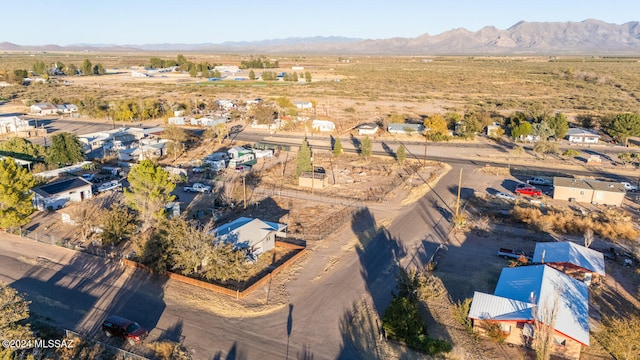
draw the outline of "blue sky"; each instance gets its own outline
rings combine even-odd
[[[509,0],[398,0],[394,1],[370,0],[288,0],[251,1],[247,0],[127,0],[86,1],[78,0],[1,0],[0,42],[9,42],[21,45],[117,44],[186,43],[222,43],[228,41],[250,41],[293,37],[334,36],[374,39],[397,37],[416,37],[426,33],[434,35],[460,27],[473,31],[491,25],[504,30],[519,21],[580,21],[591,18],[618,24],[640,20],[640,1],[624,0]]]

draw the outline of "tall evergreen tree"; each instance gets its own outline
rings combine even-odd
[[[167,202],[172,201],[175,197],[170,193],[175,189],[175,184],[170,181],[169,173],[156,164],[149,160],[143,160],[129,172],[128,179],[130,185],[128,189],[125,189],[125,196],[131,207],[138,211],[142,224],[143,231],[154,226],[156,221],[164,212],[164,207]]]
[[[406,154],[407,156],[406,147],[405,149],[404,145],[400,145],[397,150],[396,153],[397,162],[401,165],[403,164],[406,159]]]
[[[368,159],[369,159],[372,154],[372,142],[368,135],[362,141],[360,145],[360,154],[363,158]]]
[[[640,114],[634,113],[624,113],[616,115],[609,126],[608,130],[609,134],[625,145],[628,145],[628,136],[640,136]]]
[[[34,180],[32,174],[22,167],[17,165],[15,161],[9,157],[0,159],[0,228],[7,228],[21,226],[29,222],[28,216],[34,211],[33,206],[31,202],[33,195],[30,191],[34,184]]]
[[[333,149],[333,155],[336,157],[340,156],[343,152],[343,149],[340,138],[336,137]]]
[[[83,151],[82,144],[76,135],[68,132],[62,132],[53,135],[51,139],[51,145],[47,150],[47,154],[45,160],[47,164],[64,165],[74,164],[85,160],[85,155]]]
[[[83,75],[92,75],[93,73],[93,67],[91,61],[87,59],[85,59],[82,64],[81,68]]]
[[[568,121],[566,115],[560,112],[559,112],[555,114],[555,116],[550,118],[546,122],[551,129],[553,130],[556,141],[564,138],[567,134],[569,127]]]
[[[298,177],[304,172],[308,172],[312,171],[311,158],[311,150],[306,138],[305,138],[302,143],[296,157],[296,177]]]

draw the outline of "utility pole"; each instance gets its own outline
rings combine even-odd
[[[427,147],[428,137],[428,133],[425,132],[425,139],[424,154],[423,167],[426,167],[427,155]]]
[[[315,170],[314,165],[313,154],[311,151],[311,157],[310,157],[312,168],[312,194],[314,194],[314,186]]]
[[[242,176],[243,182],[243,194],[244,208],[246,211],[247,206],[246,193],[246,176]]]
[[[458,218],[459,214],[460,201],[461,191],[461,185],[462,173],[463,169],[461,167],[460,171],[458,187],[457,196],[456,206],[455,215],[456,219]]]

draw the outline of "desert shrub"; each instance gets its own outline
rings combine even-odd
[[[579,156],[579,152],[577,150],[573,149],[568,149],[562,153],[562,156],[567,157],[575,157]]]
[[[488,337],[494,342],[499,344],[504,343],[508,335],[508,333],[502,330],[499,323],[495,322],[487,321],[483,321],[482,326],[485,330]]]
[[[170,341],[155,341],[145,345],[153,351],[158,359],[165,360],[189,360],[193,358],[190,353],[183,348],[180,344]]]
[[[512,211],[512,215],[515,219],[531,226],[541,231],[549,232],[552,231],[563,234],[571,234],[582,235],[587,227],[592,229],[594,233],[602,238],[614,241],[621,239],[634,240],[640,236],[640,232],[635,229],[630,216],[624,211],[617,209],[607,209],[601,213],[590,216],[577,216],[571,212],[559,210],[551,210],[544,216],[539,209],[531,207],[515,206]]]
[[[598,331],[594,332],[594,336],[603,347],[613,356],[617,359],[626,360],[637,359],[637,356],[640,352],[640,315],[636,314],[627,317],[604,317],[602,328]]]
[[[463,325],[468,332],[471,333],[473,332],[473,328],[471,318],[470,320],[468,316],[472,300],[471,298],[467,298],[459,301],[453,305],[452,310],[452,314],[455,320],[462,325]]]

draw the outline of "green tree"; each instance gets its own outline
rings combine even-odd
[[[311,158],[311,150],[306,138],[304,138],[296,157],[296,177],[298,177],[304,172],[308,172],[312,171]]]
[[[100,62],[93,67],[93,74],[96,75],[104,75],[106,72],[102,64]]]
[[[29,302],[13,288],[9,286],[4,282],[0,282],[0,339],[17,339],[26,340],[33,339],[34,335],[31,330],[29,324],[23,326],[23,322],[29,318]],[[4,355],[6,360],[6,349],[0,347],[0,355]],[[11,359],[14,357],[7,357]]]
[[[397,162],[401,165],[403,165],[406,159],[407,154],[406,147],[405,149],[404,145],[400,145],[397,150],[396,152],[396,156]]]
[[[336,137],[335,140],[333,148],[333,155],[336,157],[340,156],[343,152],[343,149],[340,138]]]
[[[640,136],[640,114],[634,113],[623,113],[615,116],[611,122],[608,129],[608,133],[626,146],[628,145],[628,138],[631,136]]]
[[[305,75],[305,82],[307,83],[311,83],[312,81],[312,76],[310,72],[308,71],[306,71],[304,77]]]
[[[363,158],[367,160],[371,157],[372,153],[372,142],[368,135],[362,141],[360,145],[360,154]]]
[[[206,267],[205,274],[205,278],[212,280],[218,280],[224,282],[230,279],[238,281],[243,273],[245,272],[245,255],[243,251],[234,248],[233,244],[222,242],[216,242],[213,249],[213,253]]]
[[[543,122],[537,123],[533,123],[531,126],[531,135],[538,138],[541,141],[547,141],[550,137],[555,135],[555,134],[554,130],[549,127],[547,122],[545,121]]]
[[[524,121],[518,124],[517,124],[511,128],[511,135],[514,140],[522,140],[522,138],[526,136],[531,134],[532,130],[532,125],[528,121]]]
[[[204,227],[194,227],[192,223],[181,217],[173,217],[169,219],[164,219],[160,221],[158,229],[158,235],[166,237],[168,243],[171,256],[170,270],[186,275],[199,274],[205,269],[213,258],[214,248],[214,237],[212,233],[212,227],[208,225]]]
[[[92,75],[93,73],[93,66],[90,60],[86,59],[85,59],[82,64],[81,68],[83,75]]]
[[[68,65],[67,65],[64,71],[65,75],[69,76],[73,76],[77,75],[78,71],[78,69],[76,65],[74,64],[70,64]]]
[[[129,188],[126,188],[124,194],[129,204],[133,209],[137,210],[142,224],[142,230],[144,231],[154,226],[157,219],[163,215],[166,203],[172,201],[175,197],[170,193],[175,189],[175,184],[170,181],[170,174],[158,165],[149,160],[144,160],[132,168],[128,175],[128,180],[130,184]]]
[[[6,229],[6,228],[22,226],[29,222],[28,218],[34,211],[32,200],[33,195],[30,191],[34,184],[34,180],[33,175],[24,168],[17,165],[15,161],[9,157],[0,159],[0,228]]]
[[[553,136],[555,137],[556,141],[564,138],[568,134],[569,124],[566,115],[560,112],[557,112],[554,117],[549,118],[546,122],[553,131]]]
[[[35,144],[26,139],[18,137],[12,137],[7,140],[0,143],[0,151],[2,151],[18,155],[28,156],[29,157],[36,158],[44,155],[46,150],[43,146]]]
[[[624,360],[629,360],[636,359],[640,351],[640,316],[636,313],[621,317],[605,317],[599,331],[595,332],[594,336],[603,347],[612,355],[617,359]]]
[[[32,70],[33,68],[33,72],[37,75],[46,75],[47,73],[47,68],[46,64],[42,61],[36,61],[33,65]]]
[[[10,81],[13,83],[20,84],[24,84],[24,79],[28,77],[29,75],[27,70],[23,69],[14,69],[12,77],[11,75]]]
[[[255,81],[256,77],[254,70],[250,70],[248,75],[249,79],[253,81],[254,79]]]
[[[101,212],[98,221],[100,226],[103,231],[99,234],[102,244],[105,245],[111,244],[116,245],[131,238],[137,228],[135,216],[128,207],[119,203],[113,202],[108,210]]]
[[[47,150],[47,154],[45,160],[47,164],[60,165],[68,165],[77,163],[85,160],[85,155],[83,151],[82,145],[77,135],[66,132],[61,132],[53,135],[51,139],[51,144]]]

